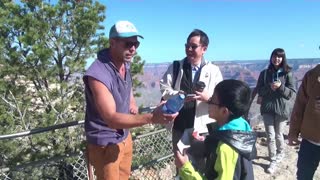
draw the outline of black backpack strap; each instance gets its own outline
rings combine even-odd
[[[173,62],[173,70],[172,79],[172,83],[171,87],[174,89],[177,78],[179,71],[180,65],[180,61],[176,60],[174,61]],[[165,98],[161,97],[161,101],[165,100],[163,99]]]
[[[264,76],[264,85],[268,83],[266,81],[267,71],[268,69],[265,69]]]
[[[175,86],[175,85],[179,71],[180,66],[180,62],[176,60],[173,62],[173,68],[172,83],[172,88],[176,87]]]

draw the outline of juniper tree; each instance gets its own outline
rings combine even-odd
[[[87,59],[95,58],[98,50],[108,46],[108,40],[105,36],[102,23],[105,19],[105,6],[95,1],[89,0],[80,1],[70,0],[61,0],[50,5],[50,1],[35,0],[16,3],[10,0],[1,0],[0,5],[0,130],[1,135],[19,132],[52,125],[73,121],[83,120],[85,110],[84,105],[84,87],[82,79]],[[84,137],[80,137],[82,128],[75,129],[71,128],[63,130],[11,140],[3,140],[0,144],[1,159],[0,166],[13,166],[21,163],[68,153],[78,151]],[[137,75],[141,73],[144,63],[138,55],[132,63],[132,72],[135,88],[142,85],[137,79]]]
[[[104,38],[102,22],[105,18],[105,6],[95,1],[88,0],[84,1],[65,1],[61,0],[53,4],[41,0],[23,1],[16,3],[10,0],[1,0],[0,5],[0,123],[0,134],[6,134],[19,132],[77,120],[84,120],[84,94],[82,76],[85,70],[86,60],[95,56],[96,51]],[[82,143],[77,132],[73,128],[45,134],[30,136],[22,139],[2,141],[0,147],[2,154],[1,163],[8,165],[14,165],[25,160],[34,160],[44,157],[49,157],[54,155],[77,150],[77,144]]]

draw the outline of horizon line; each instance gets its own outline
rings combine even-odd
[[[237,59],[235,60],[211,60],[211,62],[227,62],[242,61],[269,61],[269,59],[253,59],[249,60],[241,59],[243,60],[239,59],[239,60]],[[315,57],[313,58],[287,58],[287,60],[320,60],[320,57]],[[168,63],[172,63],[174,60],[162,62],[147,62],[147,60],[144,60],[146,64],[159,64]]]

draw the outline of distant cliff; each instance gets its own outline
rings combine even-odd
[[[244,81],[248,83],[250,87],[255,87],[260,71],[261,71],[268,66],[269,62],[268,60],[254,60],[250,61],[217,61],[212,63],[218,65],[222,73],[224,79],[236,79]],[[138,78],[144,83],[144,87],[137,90],[143,95],[139,98],[137,98],[137,104],[145,106],[155,105],[159,103],[161,96],[159,88],[159,82],[163,74],[164,74],[171,62],[161,63],[156,64],[146,63],[144,66],[144,74]],[[297,83],[297,88],[300,84],[301,80],[306,72],[307,71],[319,63],[320,63],[320,58],[310,58],[308,59],[289,59],[288,61],[289,65],[293,68],[293,72]]]

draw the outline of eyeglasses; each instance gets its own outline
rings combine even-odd
[[[125,47],[127,48],[131,48],[133,46],[137,49],[139,47],[140,43],[139,41],[132,42],[130,41],[125,41]]]
[[[117,41],[123,42],[124,43],[124,47],[128,49],[129,49],[133,46],[137,49],[139,47],[140,43],[139,41],[128,41],[124,39],[118,38],[117,37]]]
[[[185,43],[185,48],[188,49],[191,47],[192,50],[195,50],[196,49],[200,46],[202,45],[198,45],[192,44],[194,45],[186,44]]]
[[[211,97],[208,101],[208,105],[209,104],[215,105],[221,107],[222,105],[218,103],[213,102],[212,98]]]

